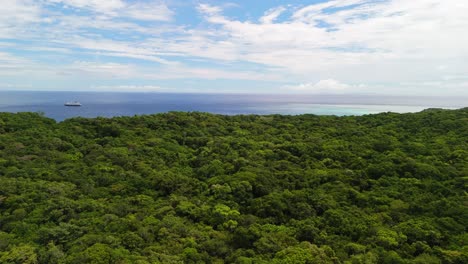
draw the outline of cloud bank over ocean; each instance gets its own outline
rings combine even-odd
[[[468,2],[453,0],[423,0],[419,1],[383,0],[291,1],[287,4],[277,5],[271,1],[165,1],[143,0],[128,1],[120,0],[4,0],[0,8],[0,90],[99,90],[99,88],[135,91],[142,87],[146,91],[151,89],[176,92],[217,92],[228,91],[264,93],[350,93],[433,95],[468,95],[468,37],[466,33]]]

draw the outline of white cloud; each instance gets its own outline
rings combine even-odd
[[[361,90],[366,86],[362,84],[358,85],[351,85],[344,83],[338,81],[333,79],[325,79],[319,81],[315,83],[304,83],[297,85],[291,85],[283,87],[288,90],[291,90],[304,93],[344,93],[355,92]]]
[[[0,60],[1,64],[22,64],[26,62],[27,62],[27,60],[23,58],[18,57],[6,52],[0,52]]]
[[[90,90],[109,91],[115,92],[119,91],[123,91],[128,92],[128,91],[133,92],[148,92],[165,91],[169,89],[160,86],[154,85],[92,85],[90,88],[92,89]]]
[[[132,4],[126,8],[123,14],[126,16],[134,18],[134,19],[152,21],[170,21],[173,16],[173,12],[164,4],[157,2],[152,2],[148,3],[138,3]]]
[[[329,1],[321,3],[309,5],[298,10],[294,13],[292,17],[293,19],[308,23],[314,22],[319,19],[324,19],[324,10],[331,8],[337,8],[350,7],[354,5],[363,5],[361,4],[376,2],[369,0],[335,0],[333,1]],[[346,12],[354,9],[342,9]],[[333,16],[328,16],[331,17]]]
[[[7,90],[12,89],[16,90],[23,89],[31,89],[33,86],[30,84],[20,84],[4,83],[0,83],[0,90]]]
[[[3,0],[0,5],[0,38],[13,38],[24,32],[22,28],[26,25],[40,21],[40,14],[41,10],[39,5],[33,1],[29,0]]]
[[[137,75],[137,67],[133,65],[129,64],[115,63],[101,63],[86,61],[75,61],[70,65],[66,65],[57,70],[56,74],[66,77],[79,78],[83,77],[87,78],[108,79],[127,79]],[[55,70],[53,68],[49,70]]]
[[[119,9],[126,7],[125,2],[120,0],[88,0],[48,0],[49,2],[54,3],[59,3],[76,8],[84,9],[88,9],[96,12],[109,14],[113,14]]]
[[[98,79],[114,78],[171,79],[191,78],[208,80],[223,79],[237,79],[257,81],[273,81],[304,84],[296,86],[296,91],[354,91],[362,88],[351,83],[365,83],[370,87],[378,84],[389,87],[398,86],[410,89],[402,83],[421,84],[416,86],[442,90],[459,91],[466,86],[455,85],[455,81],[462,83],[467,81],[468,65],[468,35],[465,31],[468,27],[468,1],[452,0],[420,0],[416,1],[398,0],[337,0],[297,7],[286,5],[266,10],[263,16],[244,20],[232,18],[223,14],[224,7],[202,4],[196,5],[205,22],[191,25],[177,25],[174,19],[174,12],[163,1],[141,0],[4,0],[0,6],[0,38],[19,39],[14,48],[20,50],[60,53],[66,60],[60,67],[47,65],[48,61],[40,62],[41,58],[34,57],[24,60],[6,52],[0,53],[0,75],[52,72],[60,71],[66,76],[91,76]],[[130,60],[133,64],[109,62],[124,60],[122,58],[144,60],[148,63]],[[85,55],[87,62],[68,63],[81,55]],[[11,50],[11,43],[0,43],[0,49]],[[201,61],[204,66],[187,66]],[[309,80],[322,80],[315,84]]]
[[[207,4],[199,4],[197,8],[201,13],[205,13],[205,14],[213,16],[213,15],[217,15],[222,12],[222,8],[220,7],[214,6]]]
[[[111,0],[47,0],[51,3],[58,3],[75,8],[88,10],[99,14],[103,14],[112,17],[129,17],[137,20],[160,21],[169,21],[172,19],[173,13],[162,1],[133,1]]]
[[[31,67],[32,63],[28,60],[24,58],[16,56],[12,54],[4,52],[0,52],[0,76],[8,76],[21,74],[24,70],[30,67]]]
[[[122,57],[138,59],[149,61],[156,62],[163,64],[178,64],[175,62],[173,62],[160,58],[158,52],[153,48],[141,47],[139,43],[132,43],[112,40],[104,39],[94,39],[75,36],[65,40],[57,41],[63,44],[87,50],[91,52],[96,55],[100,55],[112,57]]]
[[[282,6],[281,6],[279,7],[278,7],[268,10],[263,17],[260,18],[259,21],[264,24],[270,24],[274,22],[285,10],[286,12],[286,8]]]
[[[35,22],[39,20],[40,16],[39,17],[40,11],[40,6],[33,1],[29,0],[3,0],[0,9],[0,20],[2,23],[9,22],[12,24],[21,24],[31,22]]]
[[[146,71],[144,78],[147,79],[189,79],[191,78],[209,80],[218,80],[222,79],[235,80],[247,80],[256,81],[273,80],[280,81],[281,76],[277,74],[267,73],[263,73],[247,71],[237,70],[239,71],[234,71],[227,69],[218,69],[202,67],[192,67],[181,65],[176,66],[172,66],[163,68],[156,72],[152,71]]]
[[[265,65],[269,67],[279,67],[290,73],[291,78],[305,80],[311,76],[319,80],[331,75],[348,82],[372,82],[419,81],[427,77],[442,79],[441,71],[436,69],[438,65],[446,65],[444,75],[454,71],[468,71],[468,35],[466,34],[468,5],[468,1],[449,0],[445,1],[431,0],[412,1],[400,0],[377,1],[361,0],[338,0],[307,6],[296,11],[289,20],[278,22],[265,17],[263,23],[254,23],[250,21],[232,20],[222,15],[220,8],[205,5],[198,10],[204,14],[207,21],[222,27],[221,29],[212,29],[213,35],[198,34],[200,40],[191,42],[190,54],[212,58],[213,54],[224,60],[246,61]],[[209,54],[204,56],[196,47],[208,46]],[[271,18],[277,17],[275,13]]]

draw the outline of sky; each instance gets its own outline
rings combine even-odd
[[[2,0],[0,7],[0,90],[126,91],[212,93],[345,94],[417,95],[438,96],[468,96],[468,1],[462,0],[310,0],[293,0],[289,1],[263,0],[216,1],[211,0]]]

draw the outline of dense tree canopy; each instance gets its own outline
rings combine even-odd
[[[467,205],[468,155],[468,108],[457,110],[430,109],[414,114],[385,113],[374,115],[341,117],[306,115],[293,116],[271,115],[267,116],[249,115],[229,116],[175,112],[145,116],[88,119],[74,118],[59,123],[35,113],[0,113],[0,263],[468,263],[468,214]]]

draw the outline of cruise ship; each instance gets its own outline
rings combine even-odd
[[[68,106],[82,106],[80,102],[74,101],[72,102],[67,102],[63,105]]]

